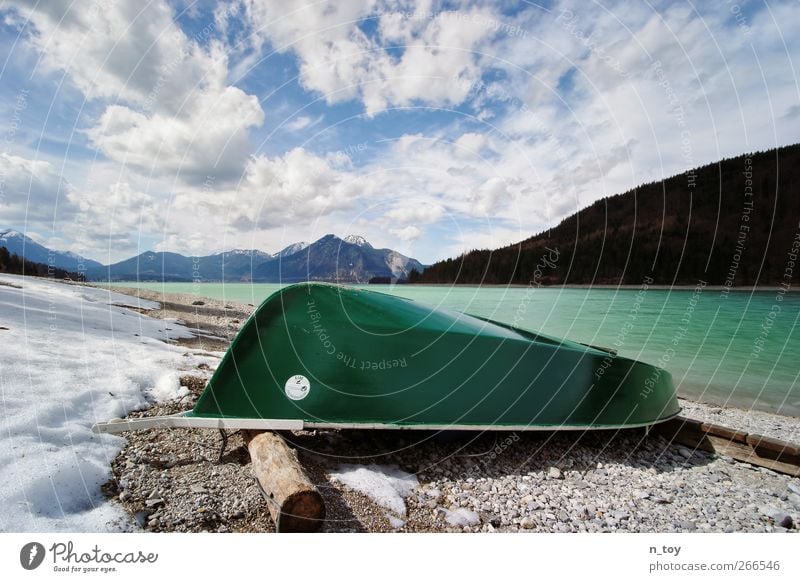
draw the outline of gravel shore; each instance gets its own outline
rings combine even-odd
[[[800,513],[800,480],[721,456],[687,449],[637,430],[581,433],[447,433],[352,431],[304,431],[287,435],[312,480],[317,484],[326,502],[327,518],[323,531],[603,532],[608,531],[651,532],[713,531],[718,532],[796,532]],[[215,431],[173,429],[124,433],[128,443],[112,464],[113,479],[104,488],[147,531],[269,532],[275,530],[259,487],[252,476],[248,454],[239,434],[232,434],[221,456],[221,436]],[[163,308],[149,316],[181,319],[198,337],[180,342],[190,352],[221,355],[254,307],[183,295],[114,287],[116,291],[160,302]],[[405,498],[405,515],[388,510],[374,499],[342,484],[334,475],[345,464],[406,471],[420,483]],[[800,442],[800,419],[714,406],[682,400],[683,415],[793,442]],[[191,408],[213,370],[206,365],[180,379],[190,392],[181,400],[157,404],[130,417],[174,413]]]

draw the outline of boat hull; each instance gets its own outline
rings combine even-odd
[[[188,418],[222,418],[231,426],[261,419],[302,421],[303,427],[534,430],[618,428],[649,425],[675,416],[680,411],[670,375],[662,369],[617,356],[610,351],[558,339],[373,291],[308,282],[283,288],[264,301],[244,325]]]

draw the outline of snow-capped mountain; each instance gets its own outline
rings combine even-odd
[[[85,272],[87,280],[137,281],[223,281],[286,282],[310,280],[356,283],[365,283],[376,277],[392,280],[406,279],[412,269],[423,270],[424,266],[416,260],[391,249],[376,249],[362,236],[352,235],[342,238],[329,233],[313,243],[300,242],[287,246],[275,255],[256,249],[234,249],[206,256],[186,256],[178,253],[147,251],[131,258],[106,266],[71,252],[53,251],[14,230],[1,230],[0,235],[0,246],[31,261],[48,264],[68,270]]]
[[[344,242],[358,246],[363,247],[369,248],[373,248],[367,240],[363,236],[357,235],[351,235],[346,236],[343,240]]]
[[[253,271],[254,280],[274,282],[288,282],[314,280],[353,283],[365,283],[376,277],[387,279],[406,279],[412,269],[423,270],[424,266],[415,259],[407,257],[391,249],[376,249],[362,237],[352,235],[342,239],[332,234],[328,234],[311,244],[301,252],[296,252],[278,261],[268,261]]]
[[[233,250],[224,251],[214,256],[232,257],[237,256],[244,256],[259,260],[267,260],[273,257],[271,254],[267,252],[255,249],[231,249]]]
[[[305,250],[309,245],[307,242],[303,241],[289,245],[280,251],[275,255],[276,258],[280,258],[287,257],[301,251]]]
[[[73,252],[52,250],[36,242],[29,237],[15,230],[6,229],[0,231],[0,247],[6,247],[10,253],[19,255],[29,261],[43,264],[70,271],[84,271],[100,267],[101,263],[81,256]]]

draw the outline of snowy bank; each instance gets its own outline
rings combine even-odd
[[[105,501],[100,488],[110,475],[110,464],[125,442],[121,437],[93,434],[90,429],[93,422],[119,417],[152,401],[180,396],[177,371],[197,364],[185,349],[165,342],[193,335],[174,320],[152,319],[122,306],[147,310],[159,308],[158,304],[104,290],[27,277],[0,275],[0,386],[3,444],[0,454],[0,503],[4,509],[0,522],[0,531],[110,531],[130,529],[130,521],[121,509]]]

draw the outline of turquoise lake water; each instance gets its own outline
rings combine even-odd
[[[652,288],[633,289],[410,286],[369,285],[371,289],[489,318],[547,334],[615,349],[622,355],[664,367],[671,372],[680,394],[695,400],[800,416],[800,293],[769,291],[725,293],[706,288],[664,290]],[[170,293],[186,293],[233,302],[257,304],[282,286],[274,284],[219,283],[139,283],[139,287]]]

